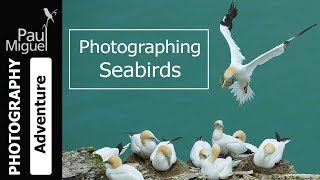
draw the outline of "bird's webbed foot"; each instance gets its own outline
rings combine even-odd
[[[244,87],[244,93],[247,93],[248,91],[249,81]]]

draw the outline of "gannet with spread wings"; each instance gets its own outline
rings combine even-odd
[[[245,59],[241,52],[239,48],[233,39],[231,35],[232,24],[232,20],[238,15],[237,8],[232,3],[227,13],[224,17],[220,24],[220,30],[227,42],[229,46],[231,55],[231,62],[229,66],[221,77],[222,88],[228,87],[240,103],[240,106],[247,101],[253,99],[254,93],[249,85],[252,75],[256,67],[265,63],[271,59],[284,53],[286,48],[292,40],[301,35],[316,25],[315,24],[307,28],[296,35],[277,46],[265,53],[259,56],[248,64],[242,64]]]

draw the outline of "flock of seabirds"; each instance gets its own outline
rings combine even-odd
[[[258,148],[252,144],[246,143],[246,135],[244,131],[240,130],[236,131],[232,136],[228,135],[223,132],[224,125],[222,120],[216,120],[214,123],[214,130],[212,136],[212,145],[200,137],[197,140],[193,145],[190,152],[190,160],[192,161],[193,165],[201,169],[200,173],[210,180],[226,179],[233,175],[233,168],[237,166],[241,161],[236,159],[244,155],[253,154],[253,161],[256,166],[263,168],[272,168],[281,160],[286,144],[291,140],[287,138],[281,138],[277,132],[276,135],[276,139],[265,139]],[[105,147],[97,150],[93,153],[100,155],[106,164],[106,176],[112,180],[143,180],[144,178],[140,171],[128,164],[122,164],[121,155],[131,146],[131,151],[144,160],[150,160],[154,169],[161,172],[169,170],[177,161],[177,157],[173,142],[181,138],[179,137],[169,140],[160,141],[150,130],[145,130],[138,134],[131,134],[129,135],[131,142],[123,146],[121,142],[117,147],[113,148],[109,147]]]
[[[214,124],[214,130],[212,136],[212,145],[201,138],[197,139],[192,148],[190,154],[190,159],[195,166],[201,169],[201,173],[209,179],[225,179],[233,175],[233,168],[239,164],[241,160],[236,160],[236,158],[243,154],[253,153],[253,161],[256,166],[263,168],[272,168],[281,160],[286,145],[290,140],[284,137],[283,140],[277,132],[275,139],[265,139],[258,148],[251,144],[245,142],[246,138],[246,134],[241,130],[235,132],[232,136],[223,133],[223,120],[217,120]],[[146,130],[139,134],[130,134],[131,142],[123,147],[121,143],[115,148],[105,147],[94,152],[100,155],[107,166],[106,173],[107,177],[112,180],[144,180],[142,174],[135,167],[123,163],[120,157],[131,145],[131,151],[143,159],[150,159],[152,163],[153,168],[158,171],[167,171],[177,160],[173,142],[180,138],[180,137],[167,141],[165,140],[161,142],[151,131]],[[237,8],[232,4],[220,24],[220,30],[229,45],[231,56],[231,61],[230,65],[221,77],[221,82],[222,88],[228,87],[241,104],[252,99],[254,94],[249,85],[254,69],[259,65],[263,64],[274,57],[281,55],[292,40],[301,35],[316,25],[316,23],[267,52],[261,55],[249,63],[244,65],[242,63],[245,58],[240,51],[240,49],[232,38],[231,34],[232,24],[232,20],[238,15]]]

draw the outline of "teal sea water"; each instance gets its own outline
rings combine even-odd
[[[319,76],[320,54],[320,25],[293,42],[284,54],[256,69],[251,86],[256,95],[253,101],[240,106],[229,92],[220,88],[219,81],[220,75],[229,64],[230,55],[228,45],[219,30],[219,24],[230,4],[231,0],[211,0],[193,1],[189,0],[133,1],[115,1],[97,0],[87,1],[65,0],[63,4],[63,151],[76,149],[85,146],[93,146],[97,148],[105,146],[115,146],[120,142],[127,143],[129,139],[125,131],[139,132],[145,129],[151,130],[160,138],[170,138],[178,136],[184,137],[175,143],[178,157],[184,160],[188,160],[190,150],[197,136],[203,135],[206,140],[211,141],[214,120],[223,119],[225,127],[224,131],[229,134],[239,129],[244,130],[247,134],[247,141],[258,146],[266,138],[274,138],[274,131],[279,132],[282,136],[292,138],[285,150],[284,158],[292,162],[298,172],[309,173],[320,173],[319,156],[320,147],[319,140],[320,115]],[[72,28],[201,28],[210,29],[210,90],[193,91],[189,90],[181,91],[102,91],[87,90],[77,91],[68,89],[68,30]],[[239,10],[239,16],[234,20],[233,36],[246,58],[247,62],[289,38],[308,26],[319,22],[319,11],[320,1],[316,0],[303,1],[293,0],[270,1],[256,0],[254,1],[234,1]],[[79,66],[80,70],[87,71],[87,66]],[[193,74],[201,71],[195,68]]]

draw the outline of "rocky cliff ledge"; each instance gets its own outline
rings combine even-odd
[[[62,162],[62,176],[64,180],[77,180],[75,179],[88,180],[95,179],[106,180],[107,178],[105,174],[106,167],[99,155],[92,154],[96,150],[92,147],[86,147],[78,150],[66,152],[63,153]],[[264,169],[256,167],[253,163],[253,156],[251,155],[246,157],[243,157],[241,162],[234,170],[234,175],[228,179],[242,179],[246,180],[263,179],[320,179],[320,175],[312,174],[297,174],[293,166],[287,161],[283,160],[272,169]],[[185,162],[178,160],[167,172],[159,172],[154,170],[151,165],[150,161],[140,161],[138,157],[134,154],[131,154],[125,159],[123,163],[127,163],[137,168],[143,175],[146,180],[164,180],[162,179],[171,180],[185,180],[190,179],[199,180],[206,179],[200,173],[198,168],[194,167],[191,162]]]

